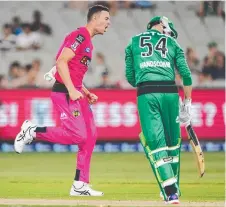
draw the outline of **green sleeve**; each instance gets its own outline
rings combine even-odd
[[[134,66],[133,62],[134,63],[132,51],[132,38],[130,42],[128,45],[125,50],[125,60],[126,70],[125,75],[128,82],[134,87],[136,87],[135,74]]]
[[[175,41],[176,49],[176,54],[175,59],[176,65],[178,69],[179,73],[181,76],[183,80],[183,84],[184,86],[188,86],[192,85],[192,81],[191,72],[188,66],[184,53],[183,49],[181,48],[179,44]]]

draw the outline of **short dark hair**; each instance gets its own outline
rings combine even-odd
[[[20,23],[21,22],[20,17],[16,16],[14,16],[13,19],[13,23]]]
[[[102,12],[100,11],[105,11],[109,12],[109,10],[106,6],[100,5],[95,5],[91,7],[90,6],[87,16],[87,22],[89,22],[94,14],[97,13]]]
[[[11,24],[6,23],[6,24],[3,25],[3,28],[6,29],[12,28]]]
[[[0,75],[0,83],[5,77],[5,76],[1,74]],[[1,104],[0,103],[0,105],[1,105]]]
[[[186,51],[186,55],[188,55],[194,50],[190,47],[188,47]]]
[[[209,48],[217,47],[217,43],[215,42],[211,42],[209,43],[208,43],[207,47],[208,45],[208,49]]]
[[[18,68],[21,67],[20,63],[17,61],[13,61],[15,62],[11,63],[10,68],[10,70],[16,67]]]
[[[42,14],[39,10],[35,10],[33,13],[33,18],[36,19],[40,20],[42,16]]]
[[[103,76],[101,77],[105,77],[109,75],[109,72],[105,71],[104,72],[103,71],[101,75]]]
[[[26,72],[28,72],[32,69],[32,65],[31,64],[27,64],[26,66],[25,64],[25,68]]]

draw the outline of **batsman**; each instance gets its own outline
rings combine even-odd
[[[179,188],[180,166],[180,150],[181,146],[180,123],[187,124],[191,122],[191,102],[192,82],[191,73],[186,61],[183,50],[176,41],[177,33],[172,22],[167,17],[157,16],[150,20],[147,26],[147,31],[132,37],[130,42],[125,50],[126,79],[132,86],[137,88],[137,103],[141,128],[140,140],[152,169],[156,178],[161,191],[161,194],[166,202],[170,204],[178,204],[181,193]],[[183,81],[184,96],[183,105],[183,117],[180,117],[179,110],[179,100],[178,89],[175,83],[175,69],[176,67]]]

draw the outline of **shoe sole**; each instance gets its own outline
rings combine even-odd
[[[99,197],[104,196],[104,194],[100,195],[71,195],[70,193],[70,196],[81,197]]]
[[[17,135],[14,142],[14,149],[17,154],[21,154],[22,152],[23,151],[20,152],[16,150],[15,144],[17,141],[17,137],[18,137],[21,132],[22,134],[22,129]]]
[[[168,204],[180,204],[179,200],[174,200],[172,201],[165,202]]]

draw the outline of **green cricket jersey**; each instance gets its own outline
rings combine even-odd
[[[175,39],[171,37],[161,33],[156,30],[147,30],[149,31],[140,34],[133,37],[128,45],[125,50],[126,76],[127,79],[130,84],[135,87],[139,83],[147,81],[175,81],[175,66],[177,67],[180,74],[183,80],[183,85],[188,86],[192,84],[191,73],[186,61],[184,54],[184,52],[180,46]]]

